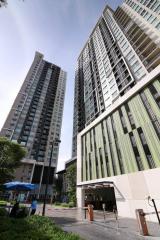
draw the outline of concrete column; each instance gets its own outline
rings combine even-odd
[[[77,204],[78,208],[80,208],[84,207],[85,201],[85,190],[81,188],[83,187],[77,187]]]

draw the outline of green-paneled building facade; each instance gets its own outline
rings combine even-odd
[[[145,170],[160,167],[160,76],[158,76],[142,89],[141,89],[134,95],[119,106],[104,118],[82,135],[81,141],[82,171],[82,181],[86,181],[120,175]]]

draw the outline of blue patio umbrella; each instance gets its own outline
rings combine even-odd
[[[4,184],[4,185],[7,190],[11,190],[24,191],[29,191],[33,190],[37,188],[37,185],[25,182],[22,182],[16,181],[14,182],[9,182]]]

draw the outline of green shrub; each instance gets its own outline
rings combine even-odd
[[[80,240],[80,236],[73,234],[64,232],[61,228],[57,227],[52,221],[52,220],[46,217],[44,217],[35,215],[33,216],[27,217],[23,219],[14,219],[6,217],[1,217],[0,220],[0,234],[1,232],[0,239],[3,240],[13,240],[17,239],[22,240]]]
[[[7,201],[1,200],[0,201],[0,206],[6,206],[7,205]]]
[[[7,216],[8,215],[8,211],[4,208],[0,208],[0,216]]]
[[[10,200],[7,202],[11,205],[14,205],[16,202],[16,200]]]
[[[54,205],[59,206],[62,204],[59,202],[54,202]]]
[[[23,208],[27,207],[23,204],[19,204],[19,207],[23,209]]]
[[[29,211],[28,208],[24,207],[21,207],[20,210],[17,215],[17,218],[21,218],[26,217],[29,215]]]
[[[69,202],[68,204],[69,208],[71,208],[75,206],[74,202]]]
[[[69,207],[69,204],[67,203],[62,203],[61,206],[64,207]]]

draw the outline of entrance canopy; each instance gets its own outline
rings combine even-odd
[[[86,207],[89,203],[90,204],[94,206],[94,210],[103,210],[103,206],[105,203],[105,208],[107,211],[111,211],[113,210],[113,206],[116,205],[115,193],[114,184],[112,181],[102,180],[104,181],[90,182],[86,182],[78,184],[77,183],[77,187],[80,187],[83,192],[82,197],[82,205]]]
[[[77,187],[81,187],[83,189],[94,189],[99,188],[97,189],[102,188],[114,187],[114,183],[111,181],[99,181],[101,182],[87,183],[83,183],[77,184]]]

